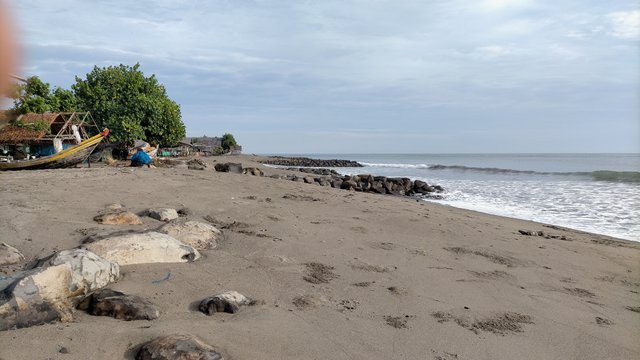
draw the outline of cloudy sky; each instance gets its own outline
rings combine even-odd
[[[584,152],[640,152],[640,3],[636,0],[338,0],[214,0],[100,1],[78,0],[8,0],[19,29],[24,50],[23,76],[37,75],[51,84],[68,88],[76,75],[84,76],[94,66],[140,63],[143,72],[155,75],[180,105],[189,136],[233,134],[249,153],[391,153]]]

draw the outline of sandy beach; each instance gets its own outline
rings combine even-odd
[[[224,232],[224,241],[215,249],[205,250],[197,262],[122,266],[122,278],[110,288],[147,299],[160,308],[160,318],[150,321],[126,321],[74,311],[74,320],[0,332],[0,359],[133,359],[140,344],[162,335],[185,333],[196,335],[230,359],[418,359],[451,360],[496,359],[640,359],[640,243],[439,205],[410,198],[361,193],[265,177],[215,172],[212,163],[231,161],[261,168],[267,176],[287,171],[261,166],[253,156],[201,158],[210,165],[204,169],[101,167],[0,173],[0,240],[18,249],[26,258],[22,264],[0,268],[0,275],[13,273],[27,262],[59,250],[78,247],[86,237],[107,231],[150,231],[162,226],[163,222],[142,216],[143,225],[100,225],[92,219],[109,204],[118,203],[136,213],[152,207],[188,208],[188,218],[213,224]],[[258,301],[236,314],[219,313],[209,317],[196,310],[199,300],[223,290],[235,290]],[[522,235],[519,230],[542,231],[551,237]]]

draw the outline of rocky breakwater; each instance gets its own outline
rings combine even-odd
[[[340,175],[336,170],[317,168],[302,168],[298,169],[290,168],[286,170],[296,170],[309,175],[273,175],[272,178],[284,179],[292,181],[302,182],[322,186],[354,191],[403,196],[409,196],[436,199],[442,198],[441,193],[445,191],[440,185],[431,185],[423,181],[419,180],[414,181],[408,178],[392,178],[381,176],[374,176],[369,174],[351,175]]]
[[[363,167],[363,165],[355,161],[334,159],[328,160],[314,159],[303,157],[286,157],[274,156],[260,162],[264,163],[262,164],[285,166],[300,167]]]

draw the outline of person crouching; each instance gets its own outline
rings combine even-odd
[[[151,167],[152,158],[141,148],[138,148],[137,152],[131,157],[131,162],[130,166],[133,167],[141,167],[146,165],[147,167]]]

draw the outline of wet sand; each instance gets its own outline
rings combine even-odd
[[[77,247],[85,237],[104,231],[156,229],[164,223],[144,216],[142,225],[100,225],[92,220],[107,204],[118,203],[137,213],[151,207],[189,208],[191,219],[213,223],[224,232],[225,240],[215,249],[202,252],[202,258],[192,263],[122,266],[123,278],[110,288],[146,298],[161,308],[159,319],[151,321],[123,321],[76,312],[74,321],[0,332],[0,359],[132,359],[139,344],[164,334],[192,333],[234,359],[640,359],[640,243],[449,207],[408,198],[359,193],[271,178],[215,172],[211,164],[206,170],[129,168],[66,169],[1,173],[0,240],[19,249],[28,260],[46,255],[53,251]],[[236,290],[260,302],[238,313],[207,316],[197,311],[197,302],[222,290]],[[242,162],[244,166],[258,166],[250,156],[202,159]],[[518,230],[542,231],[551,237],[521,235]],[[267,175],[285,171],[260,166]],[[17,267],[0,269],[11,273]]]

